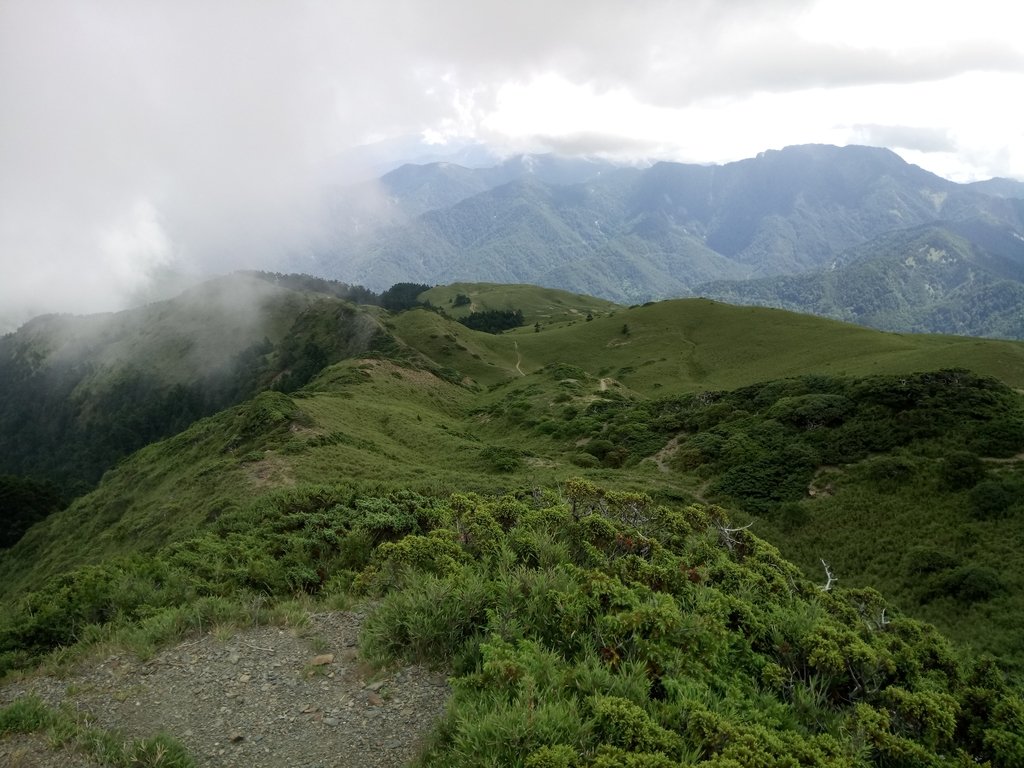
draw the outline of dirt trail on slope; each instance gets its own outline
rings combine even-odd
[[[525,376],[525,374],[521,368],[521,356],[518,345],[517,341],[513,341],[514,347],[517,357],[515,367],[520,376]]]
[[[667,462],[677,452],[682,435],[677,435],[669,440],[658,452],[647,458],[649,460],[656,464],[659,470],[664,473],[668,473],[670,469]]]
[[[301,634],[277,626],[244,629],[221,641],[213,633],[173,646],[144,663],[126,653],[85,664],[66,676],[26,679],[0,688],[0,705],[5,705],[22,695],[35,694],[52,706],[66,704],[90,714],[99,726],[133,738],[146,738],[163,730],[180,741],[200,766],[214,768],[325,768],[337,766],[403,766],[419,754],[425,739],[443,713],[449,694],[444,675],[413,665],[375,674],[357,655],[356,643],[364,612],[336,612],[315,615]],[[33,735],[0,739],[0,765],[50,768],[97,765],[80,755],[50,751],[43,736]]]

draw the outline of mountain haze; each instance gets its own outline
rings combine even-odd
[[[909,164],[885,149],[813,145],[789,147],[718,167],[661,162],[646,168],[627,168],[544,156],[515,158],[493,168],[469,169],[447,164],[404,166],[381,178],[374,188],[382,200],[372,226],[363,220],[357,237],[339,236],[332,248],[319,255],[312,270],[380,289],[402,279],[433,284],[462,280],[541,284],[627,303],[680,296],[713,295],[819,313],[889,329],[1015,336],[1012,309],[1001,301],[1017,291],[1016,285],[994,286],[1002,280],[1020,283],[1018,265],[1024,262],[1024,199],[1015,193],[1020,184],[1004,180],[962,186]],[[812,299],[774,298],[763,281],[744,286],[741,281],[801,276],[833,270],[852,260],[891,256],[900,241],[912,248],[916,227],[939,226],[969,243],[979,271],[972,283],[945,276],[938,294],[924,271],[908,274],[894,302],[906,308],[894,313],[862,312]],[[865,294],[880,290],[867,273],[843,272],[852,284],[843,289]],[[976,300],[993,311],[992,325],[970,305]],[[1005,263],[991,275],[989,261],[997,257]]]
[[[374,319],[333,296],[285,288],[254,276],[238,274],[204,283],[174,299],[118,313],[82,316],[56,315],[38,317],[0,340],[0,471],[33,476],[59,484],[70,497],[92,484],[119,458],[160,437],[176,433],[200,417],[220,410],[272,385],[287,388],[299,387],[326,363],[368,348],[380,328]]]

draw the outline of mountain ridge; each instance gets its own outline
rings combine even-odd
[[[556,159],[546,158],[548,173],[520,173],[525,159],[488,169],[458,169],[452,166],[405,166],[380,181],[408,191],[390,197],[395,212],[381,226],[316,257],[317,272],[379,288],[403,279],[433,284],[483,280],[532,283],[587,293],[625,304],[699,294],[709,283],[793,276],[829,268],[838,259],[891,233],[941,223],[985,249],[994,246],[992,231],[1002,228],[999,252],[1024,260],[1024,200],[1009,193],[989,194],[994,189],[1013,191],[1013,185],[961,185],[908,164],[888,149],[805,145],[764,152],[755,157],[714,167],[660,161],[647,168],[612,167],[582,163],[559,175]],[[938,315],[919,307],[921,331],[962,333],[964,326],[943,327],[941,317],[966,312],[966,299]],[[999,328],[986,332],[983,322],[966,325],[970,332],[1005,334],[1006,322],[998,321]],[[436,178],[456,175],[464,180],[448,191]]]
[[[1024,753],[1021,638],[1024,481],[1024,343],[954,337],[894,334],[784,311],[689,298],[625,307],[545,289],[473,284],[394,287],[407,300],[392,311],[331,300],[332,286],[312,278],[269,275],[270,284],[311,287],[310,304],[332,310],[299,315],[284,333],[321,349],[307,361],[316,369],[288,392],[266,389],[123,458],[92,491],[42,520],[0,556],[0,670],[19,670],[89,659],[107,647],[146,659],[179,640],[217,645],[233,628],[270,623],[267,637],[312,625],[359,601],[368,608],[358,652],[366,664],[431,663],[453,680],[452,700],[423,757],[426,764],[478,766],[481,742],[490,761],[537,766],[690,765],[714,768],[801,762],[821,768],[868,768],[879,763],[1015,766]],[[62,725],[64,734],[88,733],[51,706],[84,699],[64,684],[46,705],[24,698],[0,709],[0,733]],[[348,312],[380,329],[370,342],[328,356],[325,345]],[[492,335],[459,323],[475,311],[521,310],[524,325]],[[331,688],[331,661],[314,661],[303,672]],[[160,747],[184,754],[171,738],[194,739],[174,722]],[[228,670],[239,684],[279,685],[283,671],[264,681]],[[318,652],[332,650],[330,634],[310,638]],[[922,710],[942,725],[919,728]]]

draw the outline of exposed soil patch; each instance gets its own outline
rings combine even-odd
[[[0,706],[32,693],[53,707],[65,704],[89,713],[98,725],[133,738],[146,738],[163,730],[180,741],[200,766],[260,768],[287,766],[397,766],[406,764],[421,751],[424,740],[443,713],[449,693],[444,675],[414,665],[375,673],[358,656],[356,645],[363,612],[337,612],[315,615],[302,634],[275,626],[245,629],[224,640],[210,634],[175,645],[144,663],[124,653],[82,666],[63,678],[43,676],[0,687]],[[43,736],[16,736],[0,741],[0,765],[92,767],[96,764],[76,755],[49,751]]]
[[[102,764],[70,748],[51,749],[45,736],[41,734],[18,734],[0,741],[0,766],[7,768],[105,768]]]
[[[654,462],[661,472],[668,473],[670,469],[667,463],[678,450],[681,439],[684,435],[678,435],[670,439],[657,453],[645,459]]]
[[[807,495],[812,498],[816,498],[832,496],[835,492],[834,481],[842,474],[842,470],[838,467],[832,466],[823,466],[818,469],[808,485],[807,491]]]
[[[257,488],[289,486],[294,485],[295,480],[290,471],[289,465],[282,457],[272,454],[268,454],[262,459],[246,464],[246,470],[253,485]]]

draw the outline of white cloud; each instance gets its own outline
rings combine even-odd
[[[577,0],[509,2],[388,0],[369,4],[323,0],[217,0],[92,0],[71,4],[49,0],[5,0],[0,9],[0,227],[0,312],[10,316],[45,308],[82,309],[122,302],[125,285],[138,284],[164,260],[216,270],[268,263],[284,252],[301,253],[317,244],[323,219],[318,194],[325,166],[339,179],[361,176],[360,169],[338,167],[337,154],[367,139],[428,132],[435,141],[476,135],[508,149],[553,149],[618,156],[657,155],[702,162],[730,160],[793,143],[893,140],[911,144],[910,129],[933,145],[902,150],[928,167],[963,179],[994,174],[1024,177],[1024,143],[1016,104],[1024,82],[1021,11],[1004,1],[928,2],[745,0],[741,2]],[[116,256],[111,257],[109,233],[122,232]],[[143,233],[158,225],[164,245]]]

